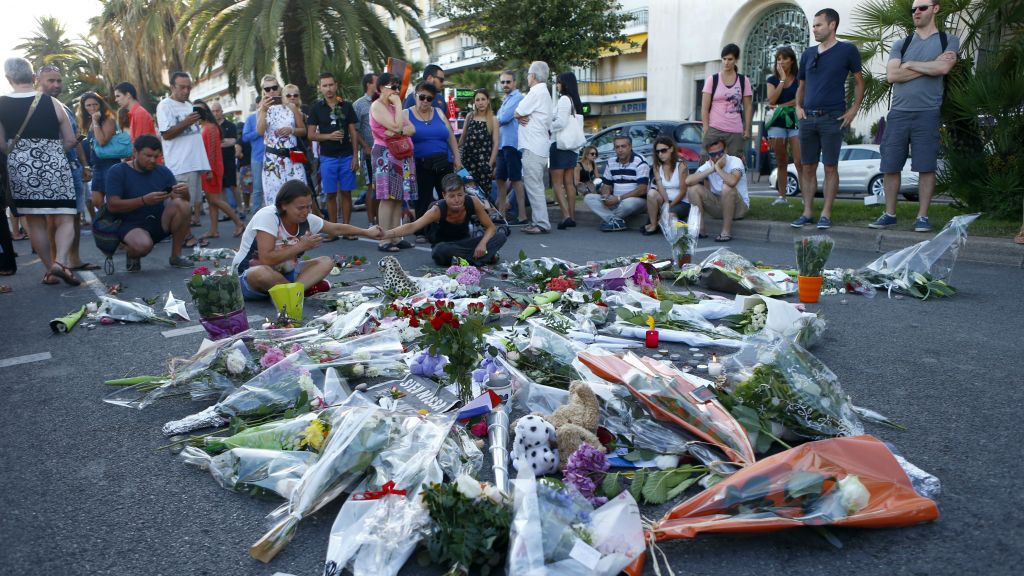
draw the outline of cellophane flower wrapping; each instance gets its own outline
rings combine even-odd
[[[792,292],[795,288],[785,287],[775,282],[745,258],[723,247],[710,254],[700,265],[702,284],[708,288],[722,292],[741,294],[761,294],[767,296],[781,296]]]
[[[443,472],[445,478],[452,480],[462,475],[468,475],[474,477],[478,476],[483,464],[484,455],[473,439],[463,426],[452,427],[438,452],[437,459],[438,464]]]
[[[813,440],[841,436],[856,436],[864,433],[863,427],[853,408],[850,398],[843,390],[836,375],[810,352],[786,339],[777,338],[753,339],[737,353],[723,359],[723,363],[729,377],[729,384],[723,389],[719,389],[719,398],[752,435],[753,442],[762,452],[771,442],[758,437],[757,430],[768,424],[781,426],[794,437]],[[760,428],[754,421],[760,420]]]
[[[754,316],[761,316],[760,324],[756,329],[746,334],[754,334],[763,329],[770,330],[797,343],[805,348],[810,348],[819,341],[826,327],[826,321],[816,314],[808,312],[802,312],[794,305],[788,302],[757,295],[749,296],[736,296],[740,310],[744,313],[755,313]]]
[[[201,318],[211,318],[226,315],[245,308],[238,275],[233,267],[226,267],[212,271],[202,267],[196,270],[186,283],[187,288],[199,313]]]
[[[541,576],[614,576],[635,560],[644,551],[644,538],[638,506],[628,491],[624,491],[596,510],[580,495],[571,488],[559,488],[545,481],[533,478],[531,473],[525,473],[513,481],[514,508],[507,568],[507,574],[527,574]]]
[[[372,322],[376,312],[380,309],[380,303],[367,301],[356,305],[350,310],[338,315],[330,324],[327,329],[327,334],[336,339],[340,339],[355,335],[360,334],[368,322]]]
[[[700,209],[692,205],[686,222],[680,221],[676,215],[670,211],[666,203],[662,207],[659,219],[659,227],[670,247],[674,262],[678,265],[682,264],[685,256],[691,257],[695,254],[700,228]]]
[[[303,351],[299,350],[257,375],[237,390],[213,406],[201,412],[180,420],[168,422],[163,428],[163,433],[169,436],[186,433],[201,428],[224,425],[233,417],[241,418],[258,415],[268,415],[285,411],[291,408],[302,408],[302,404],[314,401],[323,396],[312,382],[311,374],[304,366],[311,364],[311,360]]]
[[[156,322],[171,325],[175,325],[174,321],[159,317],[150,306],[139,302],[129,302],[108,296],[101,296],[100,303],[96,313],[97,317],[129,322]]]
[[[454,423],[454,414],[433,415],[425,417],[411,413],[396,416],[400,421],[397,434],[387,448],[380,452],[371,464],[373,472],[353,493],[364,498],[350,497],[343,505],[331,529],[325,565],[325,575],[347,566],[357,576],[380,576],[397,574],[415,549],[430,523],[429,515],[419,502],[419,494],[422,486],[443,480],[437,457]],[[385,494],[375,499],[373,491],[379,491],[390,483],[406,494]]]
[[[332,420],[331,416],[335,408],[329,408],[320,412],[310,412],[291,418],[287,418],[245,428],[238,432],[229,436],[208,436],[203,439],[203,448],[208,452],[215,453],[234,448],[255,448],[288,451],[302,450],[321,451],[324,440],[329,433]]]
[[[900,464],[883,442],[871,436],[856,436],[811,442],[768,457],[750,465],[675,507],[649,530],[655,539],[662,540],[693,537],[700,533],[723,532],[766,532],[808,525],[831,525],[870,528],[888,528],[912,525],[937,519],[939,512],[935,502],[918,494]]]
[[[915,283],[914,274],[926,274],[935,279],[948,281],[951,277],[956,258],[967,241],[968,226],[981,214],[959,215],[951,219],[942,230],[932,238],[902,249],[891,251],[864,266],[859,272],[867,275],[874,280],[875,285],[907,292]]]
[[[248,490],[258,494],[272,493],[286,499],[300,478],[318,457],[317,453],[305,451],[289,451],[253,448],[234,448],[215,456],[211,455],[199,448],[187,446],[178,457],[186,463],[209,471],[218,485],[228,490],[237,491]]]
[[[319,509],[342,493],[350,490],[367,471],[374,458],[391,443],[397,431],[398,417],[393,413],[372,407],[355,406],[342,408],[334,412],[330,434],[318,461],[309,468],[296,485],[287,502],[267,517],[274,526],[250,548],[250,555],[263,562],[268,562],[293,539],[299,522]]]

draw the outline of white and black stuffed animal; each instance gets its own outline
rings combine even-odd
[[[512,464],[517,470],[521,470],[523,466],[529,466],[536,477],[558,472],[559,458],[557,446],[557,439],[554,427],[542,417],[532,414],[523,417],[516,421],[514,428],[514,437],[512,449]]]
[[[398,259],[393,256],[385,256],[380,260],[378,265],[382,280],[382,288],[385,293],[396,295],[410,295],[415,293],[419,290],[416,285],[408,276],[402,268]]]

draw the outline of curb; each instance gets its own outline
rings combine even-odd
[[[834,226],[826,232],[835,240],[837,246],[859,249],[880,254],[913,245],[933,237],[938,230],[928,234],[901,231],[879,230],[856,227]],[[999,238],[972,236],[968,235],[968,241],[958,256],[958,260],[1018,268],[1024,268],[1024,246],[1014,244],[1012,238]],[[744,240],[773,243],[792,243],[796,238],[818,232],[816,228],[810,227],[798,230],[783,222],[756,220],[742,220],[733,225],[733,237]],[[598,226],[602,221],[586,207],[585,203],[579,198],[576,204],[576,221],[581,226]],[[627,224],[631,229],[637,229],[647,221],[647,215],[643,213],[629,217]],[[720,221],[711,218],[706,224],[708,235],[716,234],[720,227]],[[556,207],[549,207],[550,221],[554,224],[561,221],[561,211]]]

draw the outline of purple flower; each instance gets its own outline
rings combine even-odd
[[[440,299],[445,297],[445,293],[443,289],[439,288],[432,294],[432,298],[436,299]]]
[[[572,486],[583,496],[595,506],[599,506],[607,502],[607,498],[595,496],[598,484],[602,482],[609,467],[606,455],[589,444],[584,443],[569,457],[564,472],[564,480],[566,484]]]

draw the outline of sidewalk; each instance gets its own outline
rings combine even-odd
[[[939,229],[927,234],[902,231],[878,230],[867,228],[834,226],[826,232],[837,244],[848,248],[857,247],[879,254],[906,247],[931,238]],[[959,260],[1020,268],[1024,268],[1024,246],[1014,244],[1013,239],[972,236],[968,233],[968,240],[959,256]],[[818,233],[816,228],[806,227],[801,230],[791,227],[788,223],[758,220],[740,220],[733,225],[732,237],[742,240],[791,244],[797,237]],[[590,211],[582,199],[578,199],[576,206],[576,220],[579,226],[592,226],[596,228],[600,223],[600,219]],[[638,230],[648,219],[644,213],[630,217],[627,224],[631,230]],[[712,237],[720,231],[721,220],[709,219],[705,223],[707,233]],[[561,220],[561,211],[556,207],[549,207],[550,220],[554,224]]]

